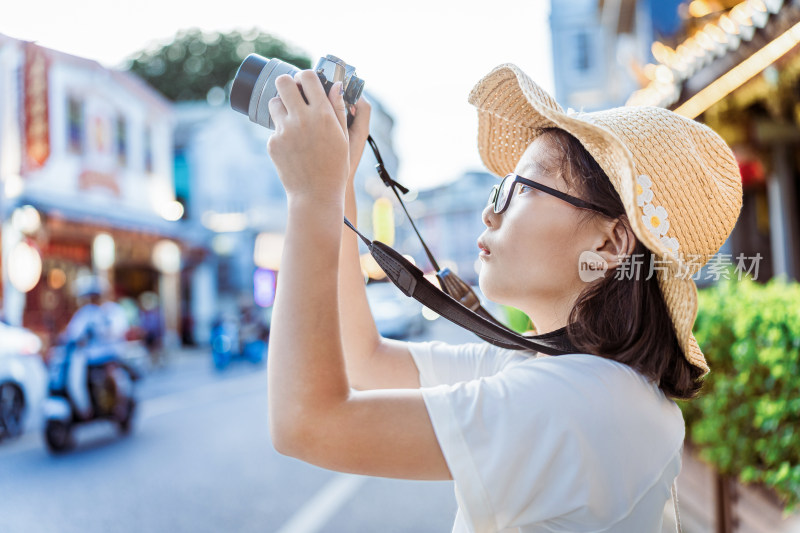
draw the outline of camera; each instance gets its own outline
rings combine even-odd
[[[275,58],[269,59],[257,54],[249,54],[239,68],[234,78],[230,95],[230,101],[232,109],[248,116],[251,121],[273,130],[275,126],[268,109],[269,100],[277,95],[275,80],[279,75],[288,74],[293,77],[299,71],[297,67]],[[327,94],[334,83],[338,81],[342,81],[344,92],[343,96],[348,110],[348,126],[352,123],[353,116],[348,109],[360,99],[365,82],[356,76],[355,68],[335,56],[327,55],[318,61],[315,70]]]

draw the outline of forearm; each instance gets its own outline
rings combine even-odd
[[[380,337],[368,304],[366,289],[359,258],[358,237],[349,228],[345,228],[342,240],[339,267],[339,305],[341,321],[342,341],[349,377],[357,386],[361,370],[375,352],[380,342]],[[357,227],[357,208],[352,179],[346,192],[345,215]]]
[[[274,439],[290,438],[289,433],[304,427],[305,417],[318,414],[321,409],[335,406],[348,398],[349,388],[342,351],[337,293],[339,249],[342,232],[343,205],[335,200],[323,203],[307,199],[290,197],[285,244],[278,279],[269,346],[268,371],[269,416]]]

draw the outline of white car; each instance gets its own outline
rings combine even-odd
[[[407,297],[395,286],[390,282],[372,282],[367,285],[367,298],[378,330],[381,336],[389,338],[403,338],[422,333],[426,325],[426,321],[422,314],[423,305],[414,299]]]
[[[26,414],[40,406],[46,392],[47,372],[40,353],[42,343],[38,336],[25,328],[12,326],[0,321],[0,439],[17,436],[24,431],[26,420]]]

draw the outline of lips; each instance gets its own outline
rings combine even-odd
[[[486,256],[490,255],[490,251],[489,249],[483,241],[479,240],[478,240],[477,244],[480,251],[480,255],[482,256]]]

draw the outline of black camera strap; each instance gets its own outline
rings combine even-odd
[[[557,355],[577,352],[566,337],[566,328],[562,328],[546,334],[530,337],[522,336],[493,319],[485,309],[480,306],[481,313],[467,307],[426,279],[422,271],[393,249],[380,241],[371,241],[358,231],[346,217],[345,224],[358,234],[368,248],[370,253],[392,282],[407,296],[412,297],[435,312],[486,341],[500,347],[517,350],[532,350],[551,355]]]
[[[480,303],[479,299],[470,286],[448,269],[440,269],[409,214],[398,192],[398,187],[404,194],[409,191],[390,177],[384,166],[376,144],[370,134],[368,141],[376,157],[378,174],[386,186],[392,189],[419,239],[435,271],[441,289],[425,278],[421,270],[389,246],[379,241],[371,241],[358,231],[346,217],[344,221],[365,243],[370,253],[388,277],[406,296],[414,298],[428,308],[493,345],[516,350],[531,350],[550,355],[558,355],[578,352],[566,335],[566,327],[544,334],[535,336],[523,336],[507,327],[494,318]]]

